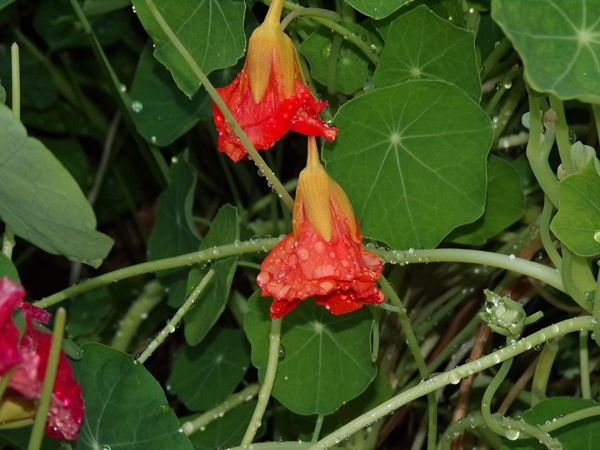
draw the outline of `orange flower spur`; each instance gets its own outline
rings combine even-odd
[[[297,56],[292,41],[281,29],[280,22],[283,0],[273,0],[264,21],[252,34],[249,40],[247,56],[244,67],[231,84],[217,90],[239,124],[255,148],[265,150],[270,148],[290,130],[309,136],[319,136],[329,141],[335,140],[337,129],[328,125],[317,116],[326,106],[326,102],[316,100],[305,83],[297,61]],[[226,120],[218,107],[213,105],[213,116],[219,137],[218,148],[236,162],[244,158],[248,154]]]
[[[293,232],[284,238],[263,261],[257,280],[263,296],[272,296],[271,315],[273,319],[280,318],[292,311],[300,302],[313,296],[317,303],[336,315],[352,312],[367,304],[383,303],[383,296],[375,283],[381,277],[382,263],[374,254],[363,250],[361,237],[357,222],[346,194],[337,183],[330,178],[320,163],[315,138],[309,138],[307,167],[300,173],[293,214]]]

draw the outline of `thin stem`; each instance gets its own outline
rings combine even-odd
[[[492,71],[492,70],[498,62],[511,48],[512,46],[511,42],[505,37],[494,49],[488,56],[482,65],[481,80],[486,80]]]
[[[259,386],[256,383],[247,387],[241,391],[230,396],[218,406],[204,413],[192,420],[184,422],[181,427],[185,435],[189,436],[198,431],[204,431],[206,426],[215,420],[222,417],[231,410],[245,402],[249,401],[256,396],[259,390]]]
[[[368,249],[375,253],[388,263],[399,264],[443,262],[451,262],[480,264],[513,271],[541,281],[559,290],[565,292],[559,271],[544,265],[510,255],[504,255],[485,251],[465,249],[441,249],[419,250],[410,249],[409,251],[376,249]]]
[[[496,392],[506,377],[512,365],[513,360],[511,359],[504,362],[486,389],[483,395],[481,405],[481,413],[485,424],[490,430],[499,435],[504,435],[505,429],[492,415],[491,410],[491,403]]]
[[[280,238],[270,238],[253,240],[237,244],[230,244],[168,258],[151,261],[130,266],[89,279],[35,302],[35,306],[42,308],[47,308],[68,299],[102,286],[129,278],[145,274],[204,263],[225,257],[270,250],[279,242]]]
[[[581,392],[582,398],[587,399],[591,399],[591,389],[589,367],[589,360],[588,337],[588,331],[580,331],[579,340],[579,344],[580,374]]]
[[[137,299],[133,302],[125,315],[118,323],[117,330],[113,338],[111,345],[114,349],[124,352],[126,352],[141,323],[148,317],[149,312],[155,308],[163,297],[165,291],[158,281],[154,280],[145,285],[142,292]]]
[[[407,339],[407,345],[414,358],[422,380],[425,380],[430,374],[423,356],[418,342],[408,316],[406,308],[394,289],[383,275],[379,281],[382,291],[392,304],[398,308],[398,319],[405,334]],[[428,427],[427,431],[428,441],[427,449],[432,450],[436,449],[437,430],[437,404],[434,392],[427,395],[428,403]]]
[[[235,119],[233,115],[206,75],[164,19],[152,0],[145,0],[148,8],[162,30],[185,61],[198,80],[200,84],[204,86],[210,97],[220,110],[236,135],[237,135],[245,149],[256,165],[271,185],[273,189],[287,206],[292,210],[294,202],[292,198],[258,152],[254,147],[245,133]]]
[[[531,392],[531,404],[534,406],[544,399],[546,398],[546,390],[550,375],[551,370],[558,351],[558,344],[555,342],[546,342],[540,354],[532,383]]]
[[[263,381],[258,394],[258,401],[249,424],[242,441],[242,446],[251,444],[257,432],[261,425],[263,416],[270,398],[276,374],[279,358],[281,326],[282,319],[275,319],[271,321],[271,327],[269,337],[269,351],[267,365]]]
[[[318,415],[317,418],[314,430],[312,435],[311,442],[314,442],[313,443],[317,441],[320,434],[324,419],[324,415]]]
[[[548,158],[554,141],[553,134],[549,132],[544,134],[542,128],[542,119],[541,102],[539,98],[534,96],[529,96],[529,111],[530,121],[529,125],[530,133],[526,151],[527,157],[534,175],[540,186],[555,208],[558,208],[558,181],[548,162]]]
[[[599,143],[600,141],[600,105],[594,104],[590,105],[592,106],[593,117],[597,134],[598,138]]]
[[[200,295],[208,285],[214,276],[215,272],[214,269],[210,269],[202,279],[183,304],[176,312],[167,324],[151,342],[141,355],[137,358],[137,362],[143,364],[161,344],[165,341],[169,334],[173,333],[184,316],[193,305]]]
[[[560,336],[583,329],[591,330],[594,326],[592,316],[583,316],[565,320],[542,329],[503,348],[474,361],[470,362],[438,375],[434,376],[412,388],[406,390],[358,417],[328,435],[310,447],[310,450],[324,450],[347,438],[358,431],[412,401],[437,390],[460,379],[464,378],[487,369],[501,362],[511,359],[535,346],[543,343],[549,339],[554,339]]]
[[[600,406],[594,406],[582,409],[565,415],[561,417],[554,418],[553,420],[546,424],[540,425],[541,430],[545,432],[550,432],[576,422],[590,417],[594,417],[600,415]]]
[[[560,268],[562,265],[562,259],[555,246],[550,234],[550,223],[552,218],[553,210],[552,204],[547,196],[544,196],[544,200],[542,212],[540,218],[539,233],[542,244],[548,256],[556,268]]]
[[[557,144],[560,157],[565,174],[566,175],[572,174],[575,169],[571,156],[571,144],[569,140],[569,132],[565,114],[563,102],[553,95],[549,95],[551,109],[556,113],[557,117],[555,125],[556,137]]]
[[[299,8],[292,11],[287,15],[284,18],[281,22],[281,26],[282,32],[288,26],[290,22],[299,17],[303,16],[328,18],[335,21],[341,21],[342,19],[340,15],[336,12],[321,8],[314,8],[307,7],[303,8]]]
[[[12,109],[14,116],[17,121],[20,121],[20,107],[21,103],[20,88],[20,64],[19,47],[17,43],[13,43],[11,49],[12,99]],[[2,253],[10,260],[12,256],[15,245],[15,236],[13,231],[8,224],[5,224],[2,245]]]
[[[27,449],[30,450],[36,450],[40,449],[44,434],[44,430],[50,405],[52,393],[56,376],[58,369],[61,348],[66,320],[66,312],[64,308],[59,308],[56,313],[51,343],[42,390],[38,406]]]

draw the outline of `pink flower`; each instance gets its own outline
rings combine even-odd
[[[8,388],[0,404],[0,422],[7,422],[31,418],[35,415],[35,405],[41,395],[51,343],[52,336],[36,329],[35,322],[47,322],[50,317],[48,313],[24,301],[25,291],[17,284],[6,278],[1,278],[0,284],[0,377],[11,376]],[[61,351],[56,379],[54,384],[46,428],[46,432],[51,438],[59,439],[76,440],[84,416],[84,408],[81,390],[74,377],[72,369],[65,355]],[[14,311],[20,309],[25,319],[25,329],[22,335],[12,318]]]

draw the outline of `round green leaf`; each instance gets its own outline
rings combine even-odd
[[[552,436],[561,442],[563,450],[597,450],[600,437],[600,416],[595,416],[577,421],[551,432]],[[562,417],[567,414],[591,407],[597,407],[599,404],[591,400],[569,397],[555,397],[542,401],[532,408],[519,415],[528,423],[534,425],[540,425],[551,422],[553,419]],[[534,439],[525,439],[516,441],[505,440],[501,450],[545,450],[545,446]]]
[[[479,100],[481,89],[475,47],[475,35],[441,18],[424,6],[420,6],[402,15],[392,23],[387,31],[386,44],[382,53],[380,62],[375,73],[375,87],[382,87],[396,84],[409,79],[427,79],[447,81],[455,84],[463,89],[475,100]]]
[[[568,176],[559,185],[559,209],[551,225],[552,232],[573,252],[580,256],[590,257],[600,255],[600,177],[592,161],[585,168],[582,172]]]
[[[453,231],[450,237],[452,241],[463,244],[482,245],[490,238],[495,236],[522,217],[525,207],[525,201],[519,171],[509,162],[496,156],[491,156],[488,165],[488,184],[485,213],[476,221],[470,224],[462,226]]]
[[[93,343],[84,346],[84,357],[73,364],[77,381],[81,384],[85,403],[85,419],[81,428],[77,445],[77,450],[91,450],[125,448],[133,450],[159,450],[170,449],[191,450],[192,446],[186,436],[179,431],[179,421],[169,406],[160,385],[142,365],[135,362],[130,356],[99,344]]]
[[[336,115],[335,123],[339,130],[338,139],[324,151],[328,171],[345,189],[352,203],[364,235],[383,242],[395,248],[433,248],[453,229],[475,220],[483,214],[486,194],[487,154],[492,142],[491,122],[483,110],[462,90],[450,84],[438,81],[414,80],[390,87],[374,90],[345,104]]]
[[[244,29],[245,2],[229,0],[162,0],[153,2],[161,15],[200,67],[208,74],[214,70],[232,66],[244,54],[246,43]],[[181,55],[172,44],[152,15],[147,6],[145,0],[133,0],[132,2],[142,24],[156,45],[154,56],[169,69],[179,88],[188,96],[192,96],[199,89],[199,82]]]
[[[409,3],[413,0],[344,0],[357,10],[366,15],[375,19],[381,19],[391,14],[405,4]]]
[[[214,407],[232,393],[243,378],[247,370],[249,362],[249,354],[244,336],[241,330],[235,329],[220,329],[216,332],[211,334],[197,347],[184,346],[175,359],[173,369],[168,381],[170,392],[175,393],[190,411],[203,411]]]
[[[371,314],[365,309],[350,314],[339,316],[332,315],[324,308],[318,307],[310,300],[301,304],[291,313],[283,319],[281,339],[280,358],[272,395],[287,408],[300,415],[330,414],[346,402],[360,395],[368,386],[376,375],[376,370],[371,361],[371,332],[373,321]],[[252,362],[259,370],[259,376],[263,378],[267,363],[270,325],[269,311],[270,299],[261,298],[259,291],[248,300],[249,310],[244,319],[244,329],[252,347]]]
[[[562,99],[576,98],[588,102],[600,102],[600,96],[600,27],[600,0],[576,1],[536,0],[519,1],[509,0],[493,0],[492,5],[492,17],[500,26],[511,41],[523,60],[526,78],[535,90],[552,93]]]

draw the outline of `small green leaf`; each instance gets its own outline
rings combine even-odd
[[[196,183],[196,170],[180,156],[172,165],[170,169],[172,182],[159,196],[156,205],[157,217],[154,227],[148,240],[148,260],[155,260],[180,255],[197,250],[199,242],[193,221],[192,212]],[[165,272],[159,272],[159,276],[164,286],[169,288],[169,301],[173,304],[181,304],[185,298],[186,284],[189,270],[184,268]]]
[[[14,117],[11,111],[5,105],[0,105],[0,177],[3,181],[0,185],[0,216],[13,230],[17,235],[48,252],[54,254],[61,254],[71,259],[97,267],[110,250],[113,242],[109,237],[96,231],[96,219],[93,211],[78,185],[69,173],[41,142],[27,136],[25,128]]]
[[[523,2],[508,0],[493,0],[492,5],[492,16],[513,44],[523,61],[526,79],[535,90],[552,93],[562,99],[571,99],[576,98],[585,102],[596,103],[600,102],[600,85],[597,81],[600,77],[600,48],[597,43],[600,32],[600,23],[597,19],[600,14],[600,1],[574,1],[530,0]]]
[[[560,441],[563,450],[596,450],[600,437],[600,416],[593,416],[570,424],[551,432],[552,436]],[[519,414],[528,424],[539,425],[550,423],[553,419],[562,417],[567,414],[591,407],[597,407],[599,404],[591,400],[569,397],[556,397],[542,401],[534,407]],[[525,439],[512,442],[505,440],[500,450],[543,450],[547,447],[533,439]]]
[[[221,328],[211,334],[199,345],[195,347],[184,346],[175,357],[173,369],[168,381],[170,392],[176,395],[190,411],[205,411],[217,405],[233,392],[244,377],[249,365],[249,352],[242,330]]]
[[[133,450],[157,450],[172,449],[191,450],[193,447],[185,435],[179,431],[179,421],[169,406],[161,387],[144,366],[135,362],[130,356],[99,344],[91,343],[84,346],[84,358],[72,363],[77,381],[81,384],[85,405],[85,418],[80,431],[77,446],[77,450],[92,450],[116,448],[125,448]]]
[[[154,2],[158,11],[203,71],[208,74],[214,70],[232,66],[244,53],[246,43],[244,29],[245,2],[229,0],[163,0],[159,2]],[[199,87],[199,82],[179,52],[175,49],[154,18],[144,0],[132,0],[133,5],[142,24],[157,46],[153,55],[169,69],[178,87],[188,96],[194,95]]]
[[[395,11],[404,5],[411,2],[413,0],[347,0],[345,1],[357,10],[366,15],[375,19],[382,19]]]
[[[211,267],[215,270],[215,275],[212,281],[184,318],[185,325],[184,334],[189,345],[196,345],[201,342],[222,314],[229,298],[229,294],[237,266],[237,256],[215,260]],[[224,205],[216,215],[207,234],[200,245],[200,250],[212,248],[214,255],[218,256],[217,246],[233,243],[239,239],[239,222],[237,208],[230,205]],[[201,269],[193,269],[188,280],[188,288],[193,289],[208,270],[208,267]]]
[[[318,306],[312,301],[304,301],[282,321],[280,357],[272,395],[287,408],[300,415],[330,414],[345,403],[361,394],[369,385],[377,373],[372,363],[370,351],[372,319],[370,312],[366,309],[340,316],[334,316],[324,308]],[[249,300],[249,310],[244,319],[244,329],[252,347],[252,363],[258,368],[260,379],[264,376],[268,355],[270,322],[269,313],[270,299],[262,298],[257,291]]]
[[[234,409],[226,413],[223,417],[208,424],[204,430],[197,431],[189,437],[195,450],[207,450],[224,449],[236,446],[241,442],[251,418],[257,401],[249,401],[238,406]],[[194,416],[186,418],[188,420],[193,420]],[[280,450],[279,445],[276,449]]]
[[[212,105],[205,91],[198,92],[191,100],[178,89],[168,71],[152,55],[151,47],[146,47],[142,53],[135,74],[131,90],[132,107],[136,104],[132,115],[137,131],[149,142],[158,146],[166,146],[184,134],[197,123],[200,118],[210,117]]]
[[[425,80],[414,80],[397,85],[374,90],[348,102],[341,107],[334,120],[340,132],[335,142],[327,146],[324,155],[329,173],[342,185],[351,200],[363,234],[395,248],[433,248],[454,228],[477,219],[483,214],[486,194],[487,154],[492,142],[491,123],[486,113],[462,90],[445,82]]]
[[[335,82],[334,88],[343,94],[350,95],[363,88],[368,76],[368,61],[362,53],[354,46],[345,41],[341,45],[339,53],[336,59]],[[330,57],[332,46],[332,40],[334,35],[325,27],[321,27],[312,33],[300,46],[300,51],[308,60],[313,78],[324,85],[328,84]],[[366,30],[362,29],[362,35],[366,34]]]
[[[2,253],[0,253],[0,278],[7,277],[13,281],[20,283],[19,275],[16,267],[12,261],[8,257]]]
[[[495,156],[491,156],[488,163],[488,185],[486,197],[486,207],[484,215],[471,224],[461,226],[452,232],[448,239],[461,244],[480,245],[504,230],[522,217],[525,207],[525,201],[519,172],[510,162]]]
[[[481,90],[475,47],[475,35],[441,18],[424,6],[420,6],[402,15],[392,23],[387,32],[386,43],[383,50],[380,63],[375,71],[375,87],[383,87],[393,85],[409,79],[425,79],[447,81],[463,89],[475,100],[480,100]]]
[[[558,212],[551,224],[551,230],[570,250],[580,256],[591,257],[600,255],[600,175],[596,170],[595,165],[592,160],[582,172],[569,176],[559,183],[559,207]]]

